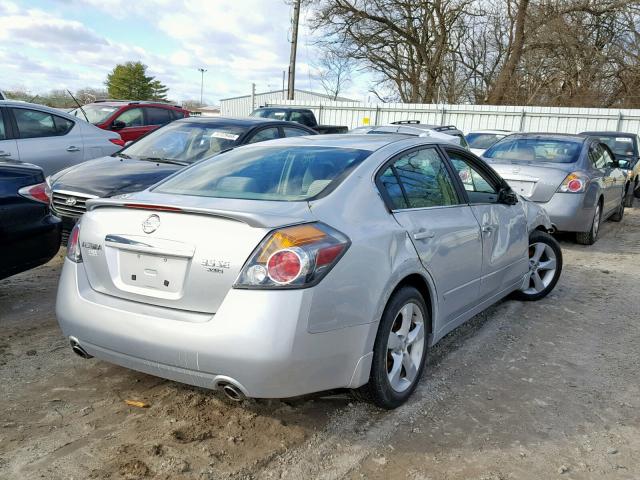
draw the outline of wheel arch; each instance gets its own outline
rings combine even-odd
[[[430,315],[428,329],[428,334],[432,334],[434,329],[434,322],[435,314],[433,296],[429,282],[426,279],[421,273],[412,273],[407,275],[399,281],[389,296],[385,305],[388,304],[390,298],[403,287],[407,286],[415,288],[422,296],[425,302],[427,308]]]

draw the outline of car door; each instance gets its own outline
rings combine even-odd
[[[151,127],[146,125],[143,109],[139,107],[134,107],[124,111],[116,117],[112,124],[112,130],[118,132],[124,142],[135,141],[149,131],[158,127]]]
[[[16,140],[11,132],[11,123],[8,110],[3,108],[0,111],[0,161],[5,160],[20,160],[20,158]]]
[[[501,180],[485,163],[460,149],[445,147],[446,152],[466,193],[469,205],[481,227],[483,259],[482,268],[481,297],[484,300],[500,294],[521,282],[528,269],[528,232],[526,216],[521,201],[513,205],[502,203],[500,199]]]
[[[626,180],[626,175],[618,166],[614,156],[607,146],[600,144],[605,165],[605,175],[610,186],[610,210],[618,209],[624,193]]]
[[[43,170],[46,177],[68,167],[82,162],[84,158],[84,143],[80,127],[73,121],[53,114],[46,111],[23,107],[11,107],[11,111],[17,132],[17,145],[21,161],[30,163],[40,166]]]
[[[588,157],[592,167],[592,180],[597,181],[600,185],[604,201],[603,204],[603,216],[607,215],[616,206],[614,178],[611,174],[612,170],[611,166],[607,166],[607,158],[605,155],[605,151],[598,142],[592,142],[589,147]]]
[[[482,261],[482,243],[479,225],[470,207],[463,202],[460,196],[462,192],[457,190],[452,179],[452,172],[438,149],[433,146],[422,146],[402,153],[383,166],[376,178],[376,182],[397,222],[406,229],[421,261],[436,285],[439,309],[435,333],[444,329],[454,328],[452,323],[475,305],[479,298]]]

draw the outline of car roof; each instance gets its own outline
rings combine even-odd
[[[583,143],[586,139],[586,137],[578,134],[552,133],[539,133],[534,132],[530,133],[515,133],[509,136],[509,138],[531,138],[553,140],[576,141],[574,142]]]
[[[184,108],[180,106],[173,104],[160,101],[125,100],[109,99],[103,100],[97,100],[93,102],[83,105],[83,106],[94,105],[101,105],[118,107],[132,105],[153,106],[157,106],[171,108]]]
[[[177,120],[177,122],[186,123],[193,123],[214,125],[219,126],[223,125],[245,127],[249,128],[251,127],[263,125],[281,125],[298,127],[302,127],[302,129],[311,130],[308,128],[298,123],[280,120],[258,117],[188,117],[183,119]]]
[[[637,136],[636,134],[632,133],[625,132],[605,131],[586,131],[581,133],[578,135],[591,136],[597,136],[618,137],[633,138]]]
[[[468,133],[471,134],[503,134],[508,135],[516,133],[520,133],[514,131],[503,129],[486,129],[482,130],[473,130]]]
[[[259,143],[251,145],[268,147],[273,146],[302,146],[327,147],[364,150],[372,152],[390,144],[397,142],[405,141],[409,138],[413,138],[415,145],[440,144],[451,146],[449,143],[428,138],[429,137],[409,137],[405,135],[391,134],[380,134],[376,135],[364,134],[354,134],[350,135],[340,134],[328,134],[326,135],[313,135],[282,138]]]
[[[75,121],[78,117],[73,116],[68,114],[66,111],[59,109],[39,104],[32,103],[16,100],[0,100],[0,106],[7,107],[16,107],[31,108],[44,111],[53,114],[70,119]]]

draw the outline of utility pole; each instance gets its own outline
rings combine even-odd
[[[289,71],[288,82],[288,93],[287,97],[290,101],[294,99],[295,80],[296,56],[297,50],[298,30],[301,0],[294,0],[294,8],[292,26],[292,34],[291,47]]]
[[[255,83],[252,83],[251,96],[251,112],[256,109],[255,104],[256,87]]]
[[[200,106],[203,106],[203,90],[204,74],[207,70],[203,68],[197,68],[199,69],[197,70],[201,72],[201,91],[200,102]]]
[[[284,101],[285,97],[285,83],[286,73],[283,69],[282,76],[282,98]]]

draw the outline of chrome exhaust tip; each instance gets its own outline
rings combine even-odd
[[[243,400],[245,396],[242,391],[232,384],[228,383],[220,384],[222,392],[226,395],[227,398],[235,402],[239,402]]]
[[[77,339],[73,337],[70,337],[70,344],[73,351],[75,353],[82,358],[87,359],[93,358],[94,357],[87,352],[86,351],[79,343]]]

